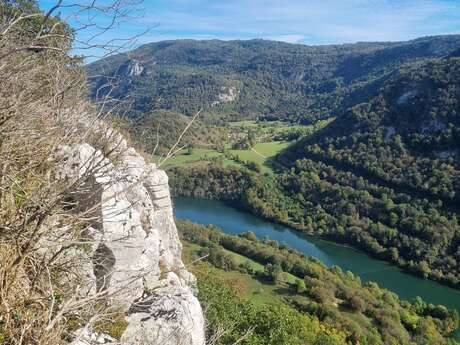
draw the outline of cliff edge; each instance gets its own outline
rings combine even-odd
[[[85,143],[70,147],[63,147],[59,153],[60,160],[63,164],[59,178],[76,180],[92,171],[93,180],[86,186],[87,194],[75,196],[87,199],[86,209],[93,209],[96,221],[88,231],[92,239],[92,266],[87,273],[88,280],[93,282],[92,294],[104,293],[122,306],[125,318],[128,323],[119,341],[103,334],[93,333],[85,328],[75,332],[80,344],[107,343],[130,344],[201,345],[205,343],[203,314],[199,302],[194,295],[195,277],[188,272],[181,259],[181,245],[174,220],[167,175],[154,164],[148,163],[117,134],[111,152],[116,152],[114,162],[100,151]]]

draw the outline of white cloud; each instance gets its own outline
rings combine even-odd
[[[228,0],[224,1],[204,0],[169,0],[167,5],[157,7],[158,11],[150,16],[160,24],[158,31],[163,34],[198,38],[201,34],[223,39],[242,38],[265,38],[291,42],[322,43],[337,43],[376,40],[404,40],[426,35],[431,35],[460,31],[460,1],[442,0],[325,0],[318,1],[308,0]],[[156,0],[160,3],[167,0]],[[146,22],[151,18],[145,18]]]
[[[295,34],[284,34],[286,35],[268,36],[263,38],[276,41],[281,41],[291,43],[298,43],[304,40],[306,37],[305,35]]]
[[[356,42],[361,41],[389,41],[406,40],[422,36],[455,33],[460,33],[460,0],[145,0],[143,4],[145,16],[141,18],[131,21],[115,32],[116,37],[130,37],[151,27],[151,31],[140,39],[140,43],[169,39],[186,38],[207,39],[216,38],[226,40],[260,38],[296,43],[316,44]],[[39,4],[47,4],[51,0],[39,0]]]

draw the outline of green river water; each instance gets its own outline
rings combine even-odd
[[[187,219],[200,224],[215,224],[228,234],[236,234],[247,231],[252,231],[260,238],[268,237],[319,259],[329,266],[338,265],[344,270],[348,270],[361,277],[361,281],[374,281],[380,286],[388,289],[399,295],[401,299],[412,300],[417,296],[421,297],[427,302],[435,304],[442,304],[451,309],[457,309],[460,313],[460,291],[444,286],[433,281],[422,279],[404,272],[397,267],[385,262],[374,259],[349,247],[303,234],[284,226],[278,225],[259,218],[247,213],[228,206],[223,202],[191,198],[174,198],[174,213],[177,218]],[[456,330],[456,338],[460,338],[460,330]]]

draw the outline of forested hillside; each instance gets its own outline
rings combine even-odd
[[[460,188],[458,150],[460,143],[460,58],[446,58],[398,70],[368,102],[360,104],[350,109],[340,118],[315,136],[298,144],[294,150],[302,156],[316,156],[351,167],[360,168],[367,174],[385,181],[389,184],[421,193],[427,196],[432,195],[448,200],[458,199],[456,193]]]
[[[261,40],[239,41],[225,41],[211,40],[205,41],[183,40],[169,41],[147,44],[133,51],[101,60],[87,66],[92,86],[92,97],[100,97],[109,93],[112,87],[111,97],[130,103],[130,117],[140,117],[143,113],[156,109],[169,109],[189,116],[202,108],[216,117],[231,120],[263,117],[308,122],[341,114],[349,107],[366,100],[374,94],[391,73],[404,64],[452,54],[460,45],[460,35],[423,38],[407,42],[385,43],[364,43],[323,46],[308,46]]]
[[[459,287],[460,279],[460,242],[458,216],[459,212],[460,164],[458,148],[460,143],[459,121],[460,117],[460,58],[453,57],[433,60],[403,68],[390,75],[377,93],[366,102],[351,108],[325,128],[300,141],[277,157],[287,168],[272,178],[258,176],[253,173],[237,173],[233,170],[218,168],[174,170],[171,174],[178,194],[197,195],[234,201],[255,213],[302,230],[352,244],[357,247],[408,269],[418,274]]]
[[[344,236],[362,244],[368,242],[373,252],[385,252],[393,260],[422,272],[426,276],[447,280],[451,283],[458,284],[459,239],[458,208],[460,181],[460,162],[458,149],[460,142],[460,59],[455,57],[429,61],[424,64],[401,69],[388,80],[377,94],[367,102],[353,107],[343,116],[314,136],[298,143],[283,161],[291,160],[293,151],[297,160],[292,173],[286,175],[282,183],[290,195],[302,203],[319,205],[336,219],[343,219],[334,224],[347,224]]]
[[[336,266],[329,268],[314,258],[306,256],[273,240],[258,240],[253,232],[245,232],[238,236],[226,235],[214,226],[206,227],[183,221],[177,221],[185,246],[185,255],[190,261],[205,257],[205,261],[195,266],[194,271],[198,278],[200,292],[199,297],[205,308],[211,334],[223,326],[227,331],[218,344],[233,344],[251,325],[253,330],[247,337],[247,344],[315,344],[385,345],[396,344],[455,344],[452,339],[445,339],[458,325],[458,314],[441,306],[428,304],[418,297],[413,303],[401,300],[393,293],[380,287],[375,283],[362,283],[359,277],[350,272],[345,272]]]
[[[355,44],[317,47],[259,40],[245,41],[203,41],[181,40],[148,44],[128,53],[97,62],[87,67],[91,74],[112,76],[115,86],[113,97],[132,101],[135,110],[128,115],[133,116],[136,140],[151,152],[155,141],[139,139],[141,133],[156,133],[152,123],[160,118],[175,119],[162,128],[163,132],[179,134],[178,128],[185,127],[186,117],[180,114],[192,115],[204,107],[203,122],[197,123],[193,133],[197,139],[184,142],[203,146],[206,141],[223,152],[219,165],[211,159],[204,160],[205,166],[170,171],[176,193],[231,200],[264,217],[293,226],[304,231],[346,242],[426,277],[460,287],[460,242],[458,221],[460,180],[460,60],[459,56],[460,35],[423,38],[407,42]],[[296,142],[292,147],[277,156],[278,174],[270,177],[229,168],[227,133],[218,131],[215,126],[235,119],[254,118],[269,120],[279,119],[305,123],[333,116],[337,118],[323,129]],[[93,93],[104,94],[106,77],[92,79]],[[255,132],[248,131],[246,140]],[[253,150],[255,145],[249,144],[248,150]]]
[[[166,154],[175,143],[189,123],[190,119],[186,116],[182,114],[166,110],[157,110],[146,113],[136,121],[125,121],[123,122],[134,141],[140,144],[146,152],[159,155]],[[192,124],[184,134],[181,139],[180,146],[199,147],[206,148],[211,147],[215,148],[224,146],[224,140],[227,132],[222,128],[208,125],[198,117]]]

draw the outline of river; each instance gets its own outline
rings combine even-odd
[[[388,263],[374,259],[349,247],[300,233],[287,227],[275,224],[229,206],[222,202],[191,198],[174,198],[174,213],[177,218],[190,220],[196,223],[207,225],[215,224],[228,234],[236,234],[247,231],[252,231],[260,238],[268,237],[304,253],[317,258],[329,266],[336,265],[344,270],[348,270],[361,277],[361,281],[374,281],[380,286],[388,289],[398,294],[400,298],[412,301],[417,296],[422,297],[427,303],[442,304],[451,309],[457,309],[460,313],[460,291],[444,286],[433,281],[422,279],[404,272],[400,269]],[[460,339],[460,330],[456,331],[455,337]]]

